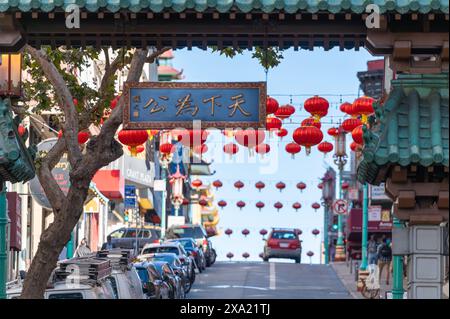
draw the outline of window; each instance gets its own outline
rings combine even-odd
[[[141,230],[139,235],[140,235],[141,238],[152,238],[152,235],[150,231],[148,230]]]
[[[142,267],[137,267],[136,270],[138,274],[141,281],[141,282],[146,283],[149,281],[149,275],[148,270]]]
[[[54,293],[50,294],[48,299],[84,299],[82,294],[80,293]]]
[[[173,235],[174,238],[197,238],[195,239],[206,237],[206,236],[201,227],[191,227],[187,228],[175,228],[170,231],[169,230],[169,234]]]
[[[108,280],[112,288],[115,298],[117,299],[119,298],[118,293],[118,289],[116,279],[113,277],[111,276],[107,278],[107,282]]]
[[[129,230],[126,230],[124,235],[122,236],[125,238],[135,238],[136,236],[136,230],[132,229],[127,229]]]
[[[123,229],[118,229],[120,230],[114,231],[114,232],[110,234],[111,238],[122,238],[125,232]]]
[[[143,254],[147,254],[164,253],[173,253],[177,255],[179,254],[179,249],[176,247],[166,247],[162,246],[164,247],[153,247],[147,248],[143,250]]]
[[[274,239],[287,240],[293,240],[297,239],[297,235],[291,232],[275,232],[272,234],[272,238]]]

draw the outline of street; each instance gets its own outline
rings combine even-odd
[[[352,298],[337,276],[332,267],[324,265],[294,264],[287,263],[237,262],[217,262],[214,266],[208,269],[205,273],[198,277],[194,287],[189,295],[189,299],[262,299],[266,298],[277,299],[343,299]]]

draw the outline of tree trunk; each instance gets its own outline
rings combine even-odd
[[[57,263],[59,255],[70,238],[71,233],[79,220],[87,197],[91,180],[98,170],[119,158],[123,153],[122,146],[113,138],[122,121],[124,103],[124,98],[121,98],[118,105],[103,126],[99,136],[94,137],[88,142],[86,154],[79,159],[76,154],[82,153],[74,150],[74,142],[78,148],[77,139],[65,137],[66,146],[72,166],[70,177],[71,184],[67,196],[60,195],[61,191],[52,178],[50,172],[59,160],[61,153],[55,149],[63,147],[63,142],[57,143],[44,159],[38,174],[41,183],[48,198],[54,209],[55,218],[53,223],[42,233],[37,251],[25,279],[21,296],[22,299],[43,299],[48,280]],[[147,59],[148,51],[144,50],[136,50],[130,65],[130,70],[127,82],[138,82],[142,73],[143,67]],[[50,80],[54,79],[53,84],[56,88],[62,85],[61,79],[55,68],[48,65],[50,62],[40,53],[30,48],[28,52],[32,52],[40,63],[44,72]],[[67,87],[60,89],[66,93],[62,100],[71,100],[67,93]],[[65,127],[77,128],[78,124],[66,122]],[[76,136],[78,130],[74,131],[72,135]]]

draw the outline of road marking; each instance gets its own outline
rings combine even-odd
[[[275,290],[276,288],[276,278],[275,263],[270,263],[270,290]]]
[[[208,288],[226,289],[227,288],[239,288],[248,289],[261,290],[265,291],[269,289],[262,287],[249,286],[231,285],[233,286],[227,285],[218,285],[216,286],[209,286]]]

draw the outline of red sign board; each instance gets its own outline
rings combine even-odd
[[[21,251],[21,199],[19,195],[15,192],[8,192],[7,195],[8,208],[8,212],[9,218],[11,222],[10,235],[10,250]]]
[[[382,210],[380,220],[374,221],[376,220],[368,220],[368,232],[391,232],[392,228],[392,217],[389,210]],[[354,209],[356,208],[350,210],[349,217],[347,221],[347,225],[349,233],[358,233],[362,232],[362,209]]]

